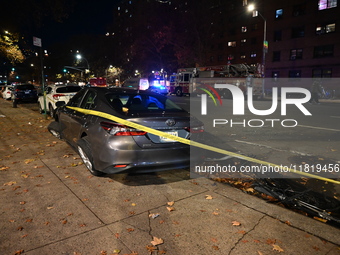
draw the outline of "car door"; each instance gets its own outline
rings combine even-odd
[[[83,99],[87,92],[87,89],[82,89],[84,90],[79,91],[66,105],[60,108],[59,113],[59,121],[61,126],[61,130],[62,136],[66,141],[72,145],[75,145],[74,136],[75,132],[76,133],[75,129],[79,130],[79,121],[80,113],[74,110],[69,108],[70,107],[80,107],[81,103],[82,103]]]
[[[85,114],[78,111],[72,111],[70,112],[68,122],[68,133],[69,137],[68,138],[74,146],[75,146],[78,140],[82,136],[82,132],[86,132],[87,129],[92,117],[92,115]],[[96,106],[95,105],[96,92],[92,90],[88,90],[84,95],[81,100],[78,101],[78,106],[74,106],[74,107],[78,107],[84,109],[92,109]]]

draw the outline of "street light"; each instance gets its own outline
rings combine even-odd
[[[86,70],[88,70],[89,73],[90,70],[89,63],[86,58],[83,57],[79,54],[77,54],[76,57],[79,61],[80,60],[84,59],[86,61],[87,65],[87,69],[86,68],[85,73],[86,75]]]
[[[265,61],[268,45],[268,43],[266,39],[266,32],[267,28],[266,21],[265,17],[259,12],[256,9],[255,11],[255,7],[253,4],[249,4],[251,5],[248,5],[248,11],[252,12],[254,17],[260,16],[263,19],[264,23],[264,28],[263,43],[262,48],[263,46],[262,63],[262,79],[263,77],[262,86],[262,97],[264,97],[264,92],[265,68]]]

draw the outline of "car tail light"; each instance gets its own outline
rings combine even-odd
[[[116,136],[138,136],[145,135],[147,132],[139,130],[123,125],[115,123],[107,122],[101,122],[100,124],[102,128],[110,134]]]
[[[192,127],[186,128],[187,131],[191,133],[200,133],[204,132],[204,126],[200,126],[196,127]]]
[[[59,100],[60,97],[65,96],[64,94],[54,94],[53,97],[55,100]]]

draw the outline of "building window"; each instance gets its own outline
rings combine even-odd
[[[301,76],[301,71],[299,70],[289,70],[289,78],[300,78]]]
[[[292,38],[297,38],[304,37],[305,33],[305,31],[304,27],[296,27],[292,28]]]
[[[312,76],[314,78],[331,78],[332,76],[332,69],[313,69]]]
[[[273,71],[272,74],[272,78],[279,78],[279,76],[280,72],[278,71]]]
[[[257,39],[258,38],[255,37],[251,38],[251,43],[252,45],[256,45],[257,43]]]
[[[324,45],[322,46],[318,46],[314,47],[314,58],[320,58],[333,56],[334,52],[334,45]]]
[[[228,61],[234,60],[234,55],[230,54],[228,56]]]
[[[241,42],[241,46],[244,46],[245,45],[247,40],[246,39],[242,39]]]
[[[236,41],[229,41],[228,43],[228,47],[236,47]]]
[[[278,30],[274,31],[274,42],[281,41],[282,39],[282,30]]]
[[[318,35],[330,33],[335,32],[335,23],[332,23],[328,24],[317,24],[316,29],[316,34]]]
[[[246,59],[246,54],[245,53],[241,53],[240,59],[241,58],[242,59]]]
[[[283,15],[283,9],[279,9],[275,11],[275,18],[277,19],[281,19]]]
[[[254,31],[255,31],[259,29],[259,27],[257,23],[256,23],[254,24],[253,24],[251,28],[253,32]]]
[[[251,58],[255,58],[257,56],[256,52],[252,51],[250,55]]]
[[[293,16],[300,16],[305,14],[306,6],[306,4],[301,4],[297,5],[294,5],[293,8]]]
[[[302,49],[292,49],[290,52],[290,60],[302,59],[302,55],[303,51]]]
[[[223,56],[222,55],[218,55],[218,60],[219,62],[223,61]]]
[[[243,33],[247,32],[247,27],[245,26],[244,25],[241,29],[242,34]]]
[[[337,0],[319,0],[318,7],[319,10],[323,10],[331,8],[337,7]]]
[[[280,61],[281,52],[279,51],[274,51],[273,54],[273,62],[277,62]]]

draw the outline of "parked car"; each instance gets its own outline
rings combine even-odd
[[[79,91],[83,88],[75,84],[68,84],[66,85],[51,85],[47,86],[45,91],[46,93],[46,110],[50,115],[52,118],[56,107],[56,103],[59,101],[63,101],[66,103]],[[45,109],[44,96],[43,94],[39,94],[38,103],[38,105],[40,113],[44,113]]]
[[[125,171],[144,172],[184,168],[190,165],[190,150],[188,145],[150,133],[130,127],[104,117],[90,113],[83,113],[78,110],[93,110],[97,112],[104,113],[154,129],[183,138],[199,137],[203,135],[203,124],[166,97],[159,94],[145,91],[139,91],[132,89],[87,87],[78,92],[67,104],[57,108],[55,115],[55,121],[50,123],[48,130],[55,136],[64,140],[78,152],[88,170],[94,175],[111,174]],[[74,109],[68,107],[77,107],[78,111]],[[198,159],[201,155],[195,155]]]
[[[13,107],[16,107],[18,103],[23,101],[32,102],[36,102],[38,98],[37,91],[37,90],[33,84],[17,84],[13,86],[13,90],[11,93],[11,98],[13,102]]]
[[[4,87],[3,86],[2,93],[2,97],[7,100],[10,100],[11,98],[11,94],[13,90],[13,86],[9,85],[8,85]]]

